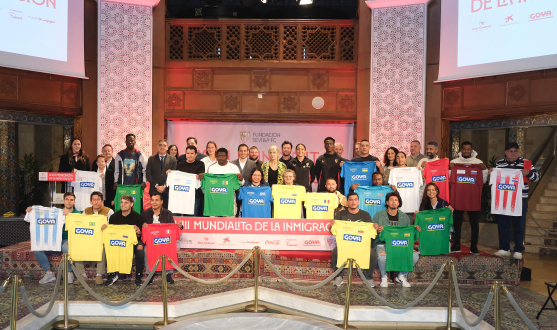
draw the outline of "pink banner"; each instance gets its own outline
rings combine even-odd
[[[50,172],[39,172],[39,181],[75,181],[75,173],[70,173]]]
[[[260,246],[263,250],[298,250],[331,251],[336,245],[336,239],[330,232],[330,220],[314,219],[275,219],[239,218],[175,217],[176,221],[182,222],[183,226],[180,242],[180,248],[207,249],[251,249],[256,246]]]

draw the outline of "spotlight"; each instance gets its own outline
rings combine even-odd
[[[313,3],[313,0],[298,0],[299,5],[308,5]]]
[[[267,0],[261,0],[261,3],[266,4],[267,2]]]

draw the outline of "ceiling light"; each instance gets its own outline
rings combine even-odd
[[[305,5],[312,4],[313,2],[313,0],[299,0],[299,5]]]

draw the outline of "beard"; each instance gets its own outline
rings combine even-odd
[[[471,158],[471,154],[467,156],[466,155],[462,155],[462,157],[466,159]]]
[[[435,154],[431,152],[427,152],[426,154],[428,158],[429,159],[433,159],[435,156]]]
[[[252,158],[252,156],[249,156],[249,159],[253,161],[258,161],[258,157]]]

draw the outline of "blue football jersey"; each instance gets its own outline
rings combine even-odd
[[[372,186],[372,175],[376,170],[376,166],[375,162],[371,161],[366,162],[344,162],[341,171],[341,175],[344,179],[344,190],[345,194],[348,194],[350,187],[354,184],[358,184],[361,186]]]
[[[268,186],[264,187],[249,186],[251,187],[241,187],[238,198],[242,201],[242,218],[271,218],[271,203],[273,200],[271,187]]]
[[[389,193],[394,191],[388,186],[359,186],[355,191],[359,198],[359,209],[363,210],[369,213],[372,218],[378,212],[385,209],[385,196]]]

